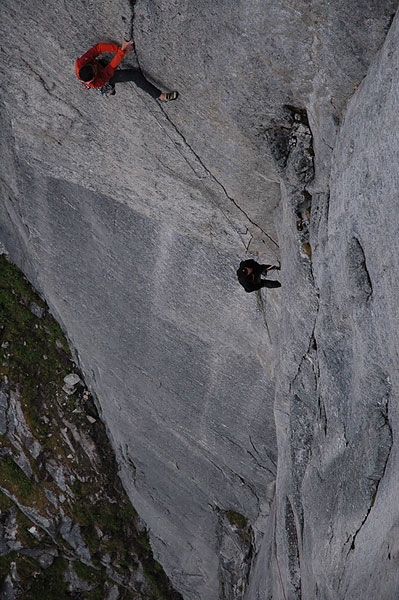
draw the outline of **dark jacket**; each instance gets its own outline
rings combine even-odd
[[[272,280],[268,281],[261,278],[262,274],[266,275],[270,265],[265,265],[257,263],[254,259],[249,259],[245,261],[241,261],[240,265],[237,271],[237,277],[239,282],[248,293],[256,291],[264,287],[269,288],[274,288],[281,287],[281,284],[277,281]],[[251,273],[247,273],[247,269],[251,269]]]

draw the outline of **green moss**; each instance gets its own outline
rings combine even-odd
[[[2,492],[0,492],[0,513],[4,512],[8,510],[13,506],[13,504],[12,500],[9,499],[7,495]]]
[[[11,553],[4,555],[0,556],[0,582],[2,583],[10,572],[10,566],[11,562],[15,559],[16,553]]]
[[[14,551],[0,557],[0,580],[2,583],[10,572],[11,568],[11,563],[15,563],[19,581],[30,581],[34,575],[40,572],[40,566],[38,562],[30,557],[19,554]]]
[[[32,507],[39,511],[45,511],[49,504],[44,492],[45,488],[39,483],[29,479],[18,465],[13,461],[12,455],[0,460],[0,479],[3,487],[16,497],[21,504]],[[55,488],[54,482],[48,482],[47,487],[51,489]]]
[[[98,583],[99,571],[76,560],[73,564],[73,568],[79,579],[86,582],[91,585],[94,585]]]
[[[16,562],[18,577],[23,581],[30,581],[34,575],[40,574],[41,568],[38,562],[32,558],[24,555],[19,554],[16,558]]]
[[[24,595],[24,600],[42,600],[46,598],[53,598],[59,600],[70,600],[71,595],[68,591],[67,585],[64,574],[68,564],[67,560],[61,557],[56,557],[52,564],[52,565],[42,572],[40,576],[33,580]]]
[[[59,600],[70,600],[71,596],[68,590],[68,585],[65,580],[65,573],[69,562],[64,557],[56,557],[50,567],[42,569],[38,561],[21,553],[13,552],[0,557],[0,582],[2,582],[10,572],[11,564],[15,562],[19,585],[23,586],[25,590],[23,596],[24,600],[41,600],[53,598]],[[74,568],[80,579],[89,583],[94,580],[94,573],[96,573],[97,583],[101,580],[103,583],[103,577],[100,573],[80,565],[79,573],[77,567],[80,563],[75,563]],[[100,600],[102,596],[81,595],[80,598],[87,598],[91,600]],[[93,575],[87,571],[93,571]]]
[[[157,599],[162,600],[168,600],[171,596],[171,589],[170,584],[162,568],[159,564],[152,560],[151,563],[144,562],[143,567],[143,571],[147,579],[151,586],[153,593]]]
[[[119,506],[112,505],[101,502],[94,504],[77,502],[72,509],[74,517],[82,526],[82,534],[92,551],[96,547],[116,558],[120,568],[128,572],[134,561],[134,556],[138,557],[143,566],[143,572],[151,586],[154,598],[161,600],[167,600],[173,598],[181,598],[173,590],[163,568],[154,560],[148,536],[145,531],[137,532],[135,524],[136,512],[128,501],[122,501]],[[84,597],[97,599],[98,588],[89,594]],[[98,526],[104,535],[100,541],[94,526]]]
[[[26,411],[26,418],[41,441],[47,438],[48,429],[44,426],[41,418],[43,414],[43,405],[49,398],[53,398],[57,390],[63,386],[63,378],[70,369],[60,361],[60,353],[65,354],[66,342],[58,323],[54,320],[45,308],[45,304],[23,276],[17,267],[8,261],[5,255],[0,255],[0,321],[1,325],[0,374],[8,379],[21,393]],[[40,319],[32,313],[29,307],[32,302],[44,310],[44,316]]]
[[[2,482],[2,486],[8,489],[13,494],[23,503],[27,503],[31,500],[34,489],[34,485],[31,481],[14,461],[12,457],[6,457],[0,461],[0,481]]]
[[[134,523],[128,523],[135,518],[136,513],[132,507],[129,507],[127,502],[121,501],[121,505],[111,504],[104,501],[98,501],[97,503],[87,502],[87,496],[82,496],[77,498],[71,509],[73,517],[82,527],[82,532],[85,538],[88,532],[91,538],[94,535],[95,540],[99,540],[95,529],[96,525],[108,539],[109,538],[107,550],[119,549],[120,545],[121,534],[130,524],[134,529]],[[115,543],[115,548],[109,547]],[[83,490],[87,484],[83,484]],[[75,486],[74,493],[76,488],[81,486]],[[98,546],[98,541],[95,545]]]
[[[240,529],[246,529],[248,525],[248,519],[243,515],[233,510],[226,510],[225,514],[230,524]]]
[[[103,569],[95,569],[76,560],[73,564],[73,568],[80,581],[87,583],[92,589],[81,593],[81,597],[87,600],[103,600],[104,596],[104,584],[106,580],[106,576]]]

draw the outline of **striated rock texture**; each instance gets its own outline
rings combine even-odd
[[[90,388],[98,397],[127,492],[150,531],[153,550],[185,599],[308,599],[396,597],[395,515],[388,508],[395,486],[395,441],[396,289],[392,279],[396,225],[395,188],[396,50],[396,2],[275,0],[148,2],[83,0],[46,7],[36,2],[3,0],[1,11],[1,73],[7,84],[1,93],[1,242],[47,300],[68,335]],[[116,40],[133,32],[137,49],[123,64],[137,64],[163,88],[180,90],[180,100],[162,107],[130,84],[120,85],[113,99],[81,90],[74,76],[73,60],[97,40]],[[247,296],[234,279],[238,263],[244,256],[258,256],[263,263],[282,259],[282,289]],[[242,535],[226,516],[240,514]]]

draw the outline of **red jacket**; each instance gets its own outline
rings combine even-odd
[[[113,75],[116,69],[125,56],[125,52],[116,43],[98,43],[91,48],[82,56],[76,59],[75,66],[75,71],[78,78],[79,78],[79,72],[82,67],[89,64],[96,63],[97,68],[97,72],[93,80],[89,83],[83,82],[86,85],[92,88],[101,88],[106,84]],[[96,60],[99,55],[106,52],[116,53],[115,54],[110,63],[104,67],[100,62]]]

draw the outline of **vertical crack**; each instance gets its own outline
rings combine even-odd
[[[129,4],[130,4],[131,13],[131,17],[128,23],[127,29],[125,33],[125,39],[129,40],[133,40],[134,39],[133,34],[134,26],[135,14],[135,10],[136,0],[130,0]],[[137,52],[136,55],[137,57]]]
[[[301,600],[302,596],[301,579],[299,552],[299,541],[294,510],[289,498],[287,496],[285,506],[285,527],[287,536],[288,548],[288,564],[291,583],[295,594],[291,597],[297,600]]]
[[[384,422],[381,428],[386,427],[388,428],[389,447],[385,459],[381,474],[377,481],[373,480],[375,485],[375,489],[370,502],[368,509],[355,533],[348,537],[344,545],[350,543],[350,547],[347,553],[347,557],[355,548],[356,540],[358,535],[364,526],[370,514],[375,502],[381,482],[385,474],[388,462],[391,454],[393,442],[393,433],[388,414],[389,404],[389,400],[387,400],[385,406],[380,406],[380,410],[381,416]]]

